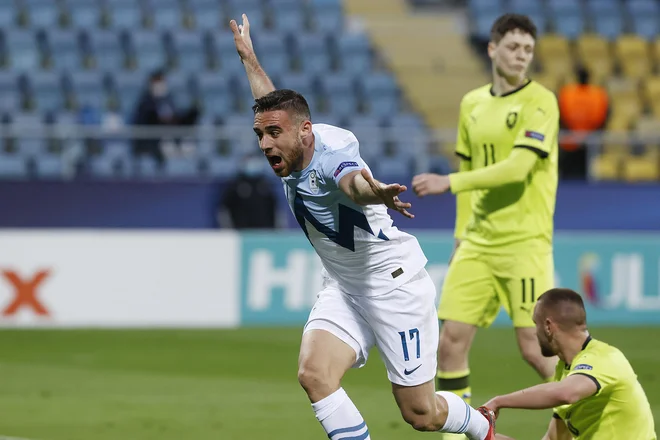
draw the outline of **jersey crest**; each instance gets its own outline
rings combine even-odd
[[[312,192],[317,193],[318,193],[319,189],[318,176],[316,170],[312,170],[309,175],[309,185]]]
[[[516,124],[518,117],[518,112],[514,111],[508,113],[506,120],[506,124],[509,129],[512,129]]]

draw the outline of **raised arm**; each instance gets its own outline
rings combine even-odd
[[[250,26],[247,14],[242,15],[243,24],[239,26],[235,20],[230,20],[230,27],[232,31],[236,48],[245,69],[254,99],[258,99],[275,90],[275,87],[261,66],[254,51],[253,44],[250,35]]]

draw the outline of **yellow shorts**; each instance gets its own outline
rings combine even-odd
[[[510,317],[515,327],[534,327],[532,316],[537,297],[554,286],[554,263],[552,253],[520,254],[485,254],[460,245],[451,263],[443,284],[438,311],[438,317],[443,320],[451,320],[483,327],[491,326],[502,305]]]

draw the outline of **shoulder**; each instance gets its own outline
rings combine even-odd
[[[557,97],[555,93],[549,89],[539,83],[535,81],[531,81],[527,95],[530,101],[537,104],[544,104],[551,105],[557,107]]]
[[[491,97],[490,91],[491,87],[491,83],[477,88],[470,91],[464,95],[461,101],[461,109],[469,109],[481,101],[482,101]]]
[[[313,124],[313,130],[315,137],[317,137],[316,141],[321,143],[325,152],[331,153],[337,151],[345,149],[358,143],[356,136],[349,130],[326,124]]]

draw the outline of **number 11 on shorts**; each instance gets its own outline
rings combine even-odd
[[[408,331],[410,341],[416,340],[416,358],[420,358],[420,342],[419,331],[416,327]],[[409,355],[407,337],[405,330],[398,333],[401,338],[404,360],[409,362]]]

